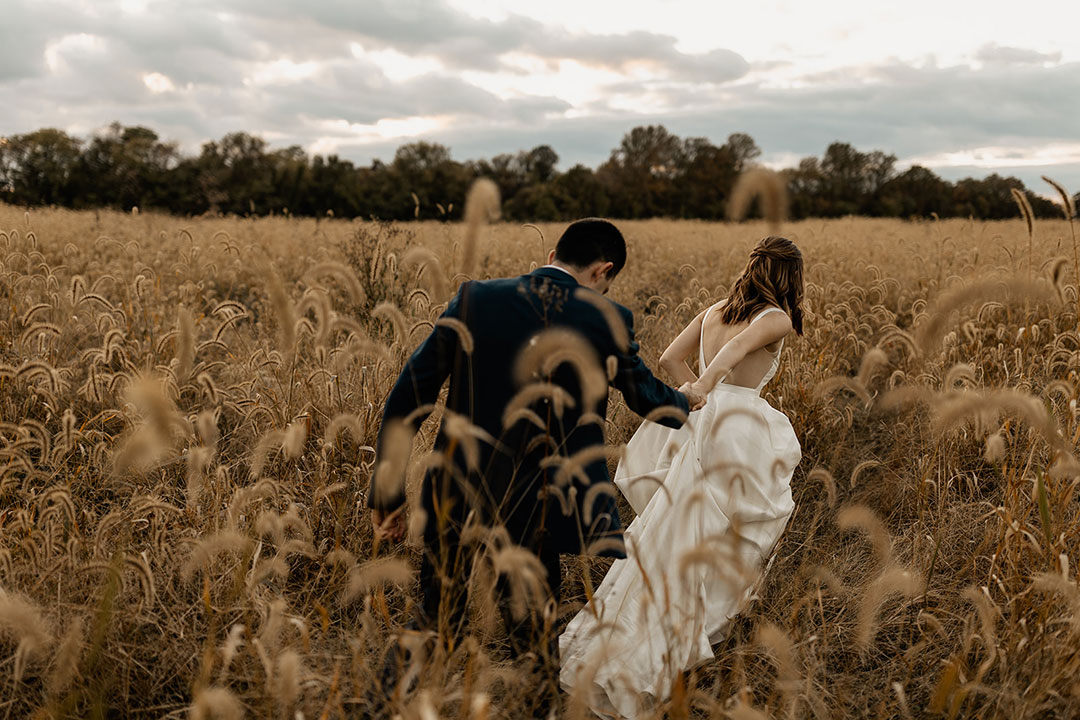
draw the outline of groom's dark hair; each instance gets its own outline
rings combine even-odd
[[[577,268],[585,268],[597,261],[612,262],[613,266],[607,276],[613,279],[626,264],[626,245],[622,234],[611,222],[598,218],[584,218],[571,223],[564,232],[558,241],[555,250],[555,259],[567,265]]]

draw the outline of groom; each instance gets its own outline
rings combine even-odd
[[[436,443],[436,460],[430,464],[421,486],[424,552],[420,575],[423,597],[419,623],[453,645],[462,635],[466,618],[466,589],[479,536],[503,551],[497,594],[514,654],[536,653],[549,681],[557,688],[557,651],[551,602],[558,607],[560,583],[559,553],[623,556],[622,531],[603,450],[608,383],[620,391],[629,408],[642,416],[661,408],[657,421],[676,428],[704,399],[674,390],[657,380],[638,356],[631,311],[602,297],[626,263],[626,246],[620,231],[608,221],[593,218],[576,221],[567,228],[545,266],[521,277],[463,283],[428,337],[408,360],[387,400],[367,499],[376,535],[398,541],[406,529],[404,472],[413,436],[433,408],[446,378],[450,380],[445,414]],[[505,528],[505,533],[463,532],[476,526]],[[534,590],[526,608],[519,598],[523,587]],[[535,555],[513,555],[515,545]],[[511,586],[520,594],[513,603]]]

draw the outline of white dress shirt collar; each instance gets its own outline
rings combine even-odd
[[[565,273],[576,280],[573,274],[565,268],[554,264],[548,264],[541,267],[547,269],[545,268],[555,269]]]

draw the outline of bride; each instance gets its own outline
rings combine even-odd
[[[700,313],[667,348],[660,361],[679,384],[689,382],[708,399],[678,431],[645,421],[630,441],[614,479],[638,515],[626,530],[627,558],[615,562],[587,606],[574,617],[560,638],[561,686],[603,718],[632,718],[649,713],[670,694],[673,681],[682,671],[713,657],[712,646],[723,638],[730,619],[738,613],[794,509],[789,481],[801,457],[800,445],[787,418],[760,397],[760,391],[777,372],[783,340],[791,330],[802,333],[803,264],[800,250],[787,238],[771,236],[759,241],[728,297]],[[700,377],[695,376],[685,359],[697,351]]]

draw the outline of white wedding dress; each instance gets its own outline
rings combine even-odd
[[[649,714],[655,703],[669,697],[673,681],[681,671],[713,657],[712,646],[723,638],[730,619],[739,612],[794,509],[789,482],[802,452],[788,418],[760,397],[760,391],[777,372],[780,352],[778,348],[771,366],[755,388],[719,383],[708,395],[706,404],[678,431],[645,421],[630,441],[614,479],[638,515],[626,530],[627,558],[615,561],[588,605],[575,616],[559,639],[562,688],[602,717],[631,718]],[[769,312],[784,312],[770,307],[752,319],[751,323]],[[699,349],[701,371],[707,366]]]

